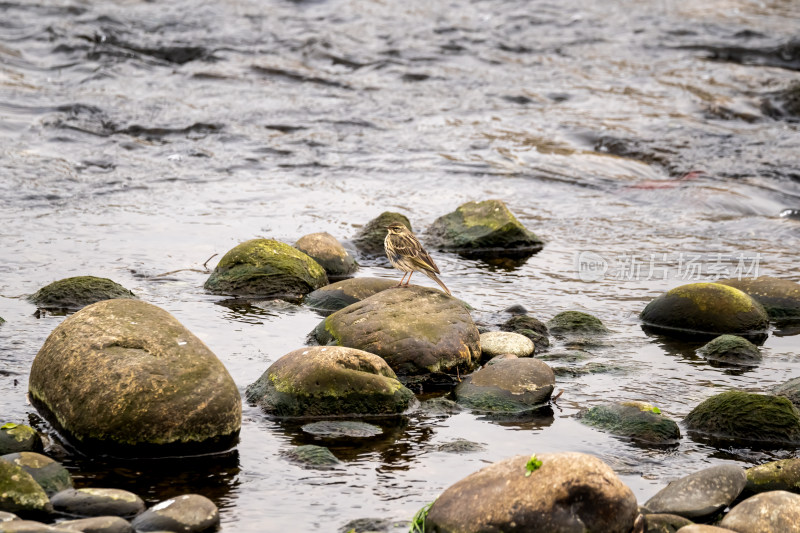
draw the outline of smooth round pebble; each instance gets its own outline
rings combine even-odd
[[[124,490],[103,488],[66,489],[51,497],[51,502],[55,510],[66,514],[85,517],[110,515],[115,516],[129,517],[137,515],[145,509],[145,505],[142,499],[135,494]]]
[[[60,522],[55,525],[58,529],[64,529],[72,531],[79,531],[85,533],[133,533],[133,526],[126,520],[117,516],[99,516],[95,517]]]
[[[760,533],[765,532],[800,533],[800,496],[786,491],[771,491],[758,494],[747,499],[735,506],[723,519],[720,524],[739,533]]]
[[[138,516],[133,520],[132,525],[137,532],[150,532],[162,530],[189,533],[198,533],[215,529],[219,526],[220,520],[218,509],[212,501],[202,495],[194,494],[187,494],[158,503]]]
[[[534,350],[534,343],[527,337],[518,333],[498,331],[492,331],[480,335],[480,342],[482,358],[489,358],[504,354],[512,354],[518,357],[527,357],[533,354]]]
[[[693,520],[710,518],[732,503],[745,487],[746,481],[745,471],[740,467],[733,465],[717,465],[691,474],[670,483],[644,504],[646,508],[655,513],[667,513],[682,516]]]

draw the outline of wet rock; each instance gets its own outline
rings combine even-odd
[[[796,377],[780,385],[776,386],[772,389],[772,394],[785,397],[791,401],[796,408],[800,409],[800,377]]]
[[[744,488],[746,483],[746,477],[743,469],[733,465],[717,465],[691,474],[670,483],[643,505],[654,513],[665,513],[678,515],[695,521],[710,519],[728,506],[737,498]]]
[[[290,449],[283,453],[284,456],[293,462],[302,464],[309,467],[328,467],[342,463],[337,457],[330,452],[329,448],[313,445],[303,445]]]
[[[53,527],[40,522],[27,520],[18,520],[16,521],[0,523],[0,533],[63,533],[65,530]]]
[[[775,461],[752,467],[746,470],[747,482],[746,487],[748,491],[756,493],[777,490],[782,490],[796,493],[800,493],[800,458],[793,458]]]
[[[748,295],[735,288],[716,283],[694,283],[677,287],[651,301],[642,312],[640,317],[645,326],[658,333],[675,336],[694,336],[700,334],[711,335],[732,334],[746,336],[762,333],[768,328],[768,318],[762,306]]]
[[[102,488],[87,488],[75,489],[69,488],[53,495],[50,500],[55,510],[65,514],[83,517],[92,517],[108,515],[122,517],[132,517],[145,510],[145,505],[142,499],[135,494],[125,490]]]
[[[519,304],[514,304],[503,310],[513,315],[524,315],[529,312],[525,307]]]
[[[219,527],[220,519],[218,509],[212,501],[202,495],[194,494],[187,494],[163,501],[155,505],[135,518],[132,523],[133,528],[138,532],[165,531],[170,531],[190,533],[197,533],[214,530]]]
[[[397,286],[399,280],[393,280],[370,277],[360,277],[340,281],[323,287],[308,294],[304,299],[304,304],[313,309],[328,312],[334,312],[360,301],[377,293]]]
[[[18,516],[12,513],[3,511],[0,511],[0,523],[5,522],[11,521],[20,520]]]
[[[238,245],[225,254],[219,262],[204,286],[208,290],[215,293],[257,297],[274,297],[290,299],[296,299],[329,283],[323,267],[306,254],[284,243],[270,239],[253,239]]]
[[[491,358],[503,354],[511,354],[520,357],[527,357],[532,355],[534,351],[534,343],[528,338],[522,335],[511,332],[492,331],[480,335],[481,354],[483,359]]]
[[[316,339],[321,344],[336,344],[367,351],[381,356],[398,375],[428,374],[435,372],[455,372],[457,367],[462,372],[472,369],[480,357],[479,333],[469,313],[462,303],[438,290],[417,286],[410,286],[382,291],[330,315],[315,330]]]
[[[29,395],[35,406],[79,446],[121,455],[149,453],[155,454],[227,448],[238,433],[241,423],[241,397],[236,385],[223,365],[205,345],[167,312],[153,305],[137,300],[108,300],[88,306],[65,320],[52,332],[33,361],[29,384]]]
[[[42,288],[30,297],[30,301],[39,307],[44,309],[77,310],[96,302],[111,299],[131,299],[136,297],[131,291],[109,279],[90,276],[79,276],[64,279],[54,282]]]
[[[601,335],[609,332],[603,323],[597,318],[589,314],[577,311],[565,311],[554,316],[547,324],[548,332],[557,337],[584,336]]]
[[[50,496],[65,489],[72,488],[73,484],[72,479],[69,473],[61,464],[46,456],[32,452],[20,452],[11,454],[4,455],[0,458],[17,465],[30,474],[34,479],[44,490],[48,496]]]
[[[38,451],[42,449],[42,442],[36,430],[26,425],[11,423],[5,423],[0,428],[0,455],[25,451]]]
[[[126,520],[118,516],[99,516],[95,517],[65,521],[59,522],[56,526],[59,530],[79,531],[85,533],[133,533],[134,531],[130,523]]]
[[[537,357],[538,359],[548,361],[555,361],[569,363],[574,363],[584,361],[592,357],[591,353],[581,350],[568,350],[570,351],[556,352],[551,352]]]
[[[620,365],[596,362],[590,362],[580,366],[555,366],[551,368],[556,376],[560,377],[562,376],[577,377],[594,374],[611,373],[623,373],[628,371],[628,368]]]
[[[323,421],[306,424],[300,428],[305,432],[317,436],[333,439],[344,438],[368,438],[382,434],[383,430],[379,427],[368,423],[352,421],[334,421]]]
[[[358,233],[353,242],[360,252],[368,256],[385,256],[384,244],[384,240],[387,234],[387,227],[394,223],[404,224],[409,230],[413,231],[411,224],[406,216],[399,213],[391,212],[386,211],[382,213],[376,218],[368,222]]]
[[[678,530],[679,533],[736,533],[732,531],[732,530],[715,526],[700,524],[694,524],[685,526]]]
[[[672,420],[662,415],[659,409],[643,402],[626,402],[614,404],[598,405],[580,413],[580,422],[607,431],[613,434],[628,437],[641,442],[656,444],[676,444],[680,438],[680,431],[677,424]]]
[[[355,260],[339,242],[336,238],[326,232],[308,234],[300,238],[295,245],[296,248],[309,256],[322,266],[329,278],[348,276],[357,270],[358,266]]]
[[[315,346],[290,352],[271,365],[258,380],[247,388],[246,397],[249,402],[256,403],[267,413],[278,417],[398,414],[406,410],[414,398],[413,393],[401,384],[392,370],[379,356],[361,350],[335,346]]]
[[[671,514],[654,513],[645,515],[645,528],[644,533],[674,533],[682,527],[692,524],[692,521],[680,516]]]
[[[420,402],[420,410],[424,413],[431,416],[447,416],[457,414],[463,410],[457,403],[449,399],[442,397],[437,397]]]
[[[486,363],[488,365],[496,364],[497,362],[509,359],[516,359],[519,357],[515,355],[510,353],[504,353],[499,355],[495,356]]]
[[[35,479],[18,465],[0,458],[0,510],[11,513],[32,513],[43,512],[48,513],[53,510],[47,495]]]
[[[776,91],[766,94],[762,100],[761,109],[764,114],[774,119],[796,121],[800,120],[800,82],[794,82],[784,89]]]
[[[717,337],[697,350],[698,354],[710,361],[732,365],[745,366],[753,366],[762,360],[762,358],[757,346],[742,337],[727,334]]]
[[[718,438],[781,443],[793,443],[800,442],[800,413],[787,398],[739,391],[729,391],[708,398],[692,410],[684,420],[687,428],[698,433]]]
[[[463,479],[445,490],[433,504],[425,521],[425,529],[441,533],[468,533],[510,531],[579,531],[589,533],[629,533],[637,515],[636,500],[631,490],[622,483],[610,467],[595,457],[580,453],[571,452],[539,455],[541,466],[526,476],[529,457],[520,455],[493,464]]]
[[[520,334],[529,338],[534,343],[537,354],[541,350],[550,347],[549,336],[547,326],[536,318],[522,314],[518,314],[510,318],[499,327],[503,331],[508,331]]]
[[[456,440],[440,444],[435,448],[439,451],[449,453],[469,453],[481,451],[486,449],[485,445],[464,439],[456,439]]]
[[[792,281],[768,276],[761,276],[756,278],[730,279],[716,282],[736,288],[749,295],[763,306],[770,318],[775,319],[791,319],[800,318],[800,284]]]
[[[455,389],[457,403],[478,411],[501,412],[523,412],[537,409],[545,405],[549,400],[555,384],[554,374],[546,363],[532,358],[505,359],[483,368],[466,377]]]
[[[736,505],[721,521],[720,526],[730,529],[739,533],[756,533],[767,532],[796,533],[800,532],[800,495],[778,490],[774,491],[761,493],[751,497]]]
[[[466,252],[490,251],[510,252],[539,251],[545,243],[521,224],[501,200],[487,200],[480,202],[469,202],[460,206],[453,212],[436,219],[428,230],[429,237],[426,241],[434,248]]]

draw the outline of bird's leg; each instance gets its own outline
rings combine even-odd
[[[404,280],[407,273],[404,273],[402,279],[401,277],[401,281],[395,286],[399,287],[402,286]]]
[[[410,281],[411,275],[413,275],[413,271],[412,270],[409,274],[408,280],[406,281],[405,286],[409,286],[408,285]]]

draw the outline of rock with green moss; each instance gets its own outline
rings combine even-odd
[[[20,466],[4,459],[0,459],[0,510],[12,513],[47,513],[52,512],[52,507],[46,493],[33,477]]]
[[[333,344],[364,350],[382,356],[392,369],[400,376],[423,375],[440,372],[467,373],[473,369],[480,357],[479,333],[469,313],[462,302],[435,289],[417,286],[410,286],[385,290],[340,310],[326,318],[315,330],[316,339],[321,344]]]
[[[398,280],[370,277],[359,277],[340,281],[323,287],[312,292],[305,297],[303,303],[315,310],[326,312],[335,312],[384,290],[398,286]]]
[[[386,211],[382,213],[376,218],[370,221],[358,232],[357,236],[353,239],[353,243],[360,252],[368,256],[374,256],[385,257],[384,240],[387,234],[387,227],[392,224],[397,223],[405,225],[409,230],[413,231],[410,221],[405,215],[399,213]]]
[[[554,388],[555,378],[553,372],[546,363],[533,358],[512,358],[499,360],[465,377],[455,390],[456,402],[471,409],[482,412],[519,413],[536,410],[547,404]]]
[[[326,232],[320,232],[303,236],[296,242],[295,247],[302,252],[308,255],[323,267],[329,278],[339,278],[350,275],[359,268],[355,260],[347,251],[336,238]]]
[[[667,444],[676,444],[680,438],[680,431],[676,422],[663,415],[658,408],[643,402],[624,402],[619,403],[599,405],[581,412],[579,418],[584,424],[641,442],[660,445]]]
[[[436,219],[429,229],[427,242],[432,248],[461,252],[514,252],[537,251],[541,249],[544,242],[521,224],[501,200],[487,200],[480,202],[469,202],[460,206],[453,212]]]
[[[758,347],[746,339],[735,335],[725,334],[714,339],[697,350],[697,353],[709,361],[731,365],[744,366],[755,366],[762,360]]]
[[[558,377],[577,377],[595,374],[614,373],[625,373],[630,370],[627,366],[612,363],[596,362],[589,362],[583,365],[559,366],[553,366],[553,372]]]
[[[77,276],[56,281],[40,289],[30,297],[30,301],[40,308],[72,311],[80,309],[95,302],[112,299],[133,299],[137,297],[129,290],[109,279],[90,276]]]
[[[800,377],[796,377],[782,384],[775,386],[771,391],[774,395],[786,397],[794,404],[796,408],[800,409]]]
[[[133,517],[145,510],[145,505],[142,499],[134,493],[120,489],[98,488],[87,487],[79,489],[68,488],[55,494],[51,497],[51,503],[56,511],[74,516],[108,516]]]
[[[164,310],[139,300],[108,300],[88,306],[65,320],[52,332],[33,361],[29,383],[29,396],[33,404],[79,448],[96,448],[113,455],[180,453],[227,448],[237,436],[241,423],[241,396],[229,373],[207,346]]]
[[[399,414],[406,410],[414,399],[414,394],[401,384],[392,370],[380,356],[356,349],[333,346],[318,346],[296,350],[285,355],[269,367],[261,377],[246,389],[247,401],[258,405],[268,414],[279,417],[288,417]]]
[[[61,464],[46,456],[32,452],[20,452],[1,456],[1,458],[17,465],[30,474],[49,496],[73,486],[72,478],[67,470]]]
[[[800,495],[785,491],[777,490],[757,494],[737,504],[724,516],[719,525],[724,528],[740,533],[800,533]]]
[[[736,288],[749,295],[763,306],[770,318],[779,320],[788,319],[800,319],[800,284],[789,280],[766,276],[762,276],[755,278],[732,279],[722,280],[716,282]]]
[[[733,439],[777,443],[791,443],[795,444],[800,442],[800,413],[786,397],[766,395],[737,391],[728,391],[708,398],[693,409],[684,420],[687,428],[691,431],[720,439]]]
[[[253,239],[237,245],[223,256],[204,285],[207,290],[215,293],[254,297],[267,297],[297,299],[314,290],[328,284],[326,273],[322,266],[306,254],[287,244],[271,239]]]
[[[607,334],[609,331],[599,319],[590,314],[578,311],[565,311],[554,316],[547,324],[547,328],[550,334],[562,338],[567,337],[600,335]]]
[[[746,470],[747,482],[746,486],[747,490],[754,493],[771,491],[776,490],[782,490],[796,493],[800,493],[800,458],[791,458],[771,462],[755,466]]]
[[[687,336],[733,334],[748,337],[764,333],[769,325],[767,314],[763,307],[751,297],[736,288],[716,283],[693,283],[674,288],[650,302],[641,313],[640,317],[646,328],[661,334],[682,337]]]
[[[524,314],[513,316],[499,326],[501,330],[517,333],[526,336],[534,343],[536,354],[550,346],[548,329],[546,325],[536,318]]]
[[[11,422],[0,425],[0,455],[25,451],[40,451],[42,448],[42,442],[36,430],[26,425]]]
[[[324,468],[333,466],[342,463],[327,447],[312,445],[304,445],[292,448],[284,452],[282,455],[291,461],[311,468]]]

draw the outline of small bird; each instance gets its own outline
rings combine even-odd
[[[398,286],[402,286],[407,272],[409,274],[405,286],[407,286],[414,271],[419,271],[425,274],[433,280],[449,295],[452,295],[442,281],[435,275],[441,272],[430,256],[423,248],[420,242],[404,224],[394,223],[387,227],[388,232],[384,240],[385,251],[390,262],[394,267],[405,272]]]

